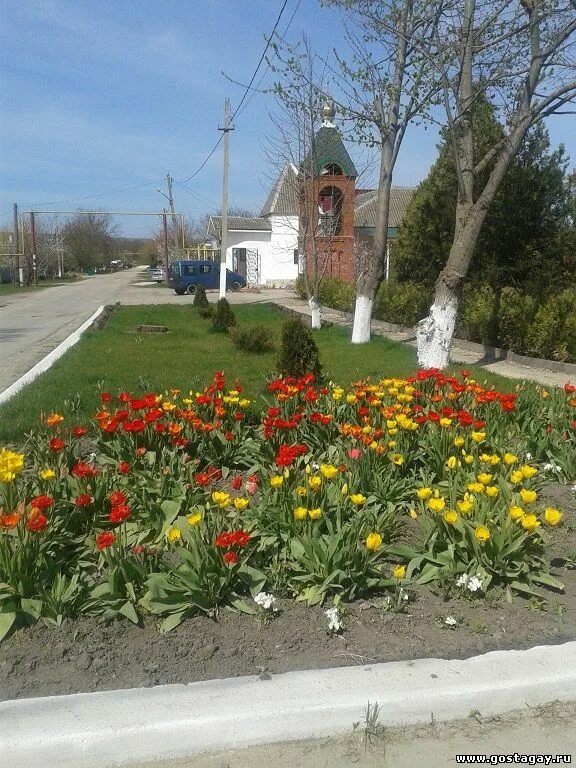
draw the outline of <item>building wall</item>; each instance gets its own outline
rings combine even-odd
[[[298,274],[298,264],[294,262],[294,252],[298,247],[298,227],[299,217],[295,215],[291,216],[285,215],[270,215],[269,220],[272,227],[272,232],[268,257],[262,260],[262,283],[275,284],[281,284],[295,281]]]
[[[234,248],[245,248],[248,250],[258,251],[261,268],[260,283],[262,280],[262,265],[269,259],[271,231],[257,231],[251,232],[233,231],[229,231],[226,254],[227,268],[233,270],[233,254],[232,252]]]

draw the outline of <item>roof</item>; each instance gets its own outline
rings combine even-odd
[[[284,167],[275,184],[268,196],[262,208],[260,215],[262,217],[273,215],[299,215],[298,182],[297,178],[298,172],[296,167],[291,163],[287,163]]]
[[[315,137],[314,158],[309,154],[304,161],[303,167],[315,176],[320,175],[322,168],[328,163],[337,163],[341,167],[345,176],[352,177],[357,177],[358,175],[352,160],[345,147],[339,132],[335,127],[322,126],[317,133]]]
[[[378,194],[377,189],[360,194],[356,197],[355,204],[355,227],[375,228],[376,224],[377,198]],[[391,191],[389,221],[389,227],[396,228],[400,226],[407,207],[415,191],[415,188],[407,187],[392,187]]]
[[[260,217],[248,217],[228,216],[228,231],[271,231],[271,227],[270,223],[267,219]],[[208,225],[208,233],[219,237],[221,232],[221,216],[211,216]]]

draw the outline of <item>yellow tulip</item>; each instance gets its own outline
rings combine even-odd
[[[416,494],[419,499],[425,501],[429,499],[432,495],[432,489],[428,487],[423,487],[425,488],[421,488],[417,489]]]
[[[181,531],[177,528],[172,527],[167,531],[166,536],[169,542],[173,543],[181,539]]]
[[[316,508],[308,510],[308,515],[310,519],[314,520],[318,519],[321,515],[321,509],[319,508]]]
[[[446,503],[444,497],[434,496],[428,500],[428,505],[429,509],[435,512],[441,512],[445,507]]]
[[[457,502],[457,506],[459,511],[463,514],[468,514],[472,510],[473,506],[473,502],[465,499]]]
[[[454,444],[456,447],[460,447],[464,445],[465,441],[463,437],[461,436],[459,436],[454,439]]]
[[[560,510],[553,508],[547,507],[549,508],[545,508],[543,518],[548,525],[554,526],[561,522],[563,514]]]
[[[312,490],[316,490],[320,488],[321,484],[321,477],[317,475],[316,475],[308,477],[308,482],[309,486]]]
[[[514,520],[518,520],[522,519],[524,515],[524,511],[521,507],[514,505],[509,508],[509,513],[512,519]]]
[[[297,507],[294,511],[294,516],[297,520],[301,520],[306,519],[308,512],[306,508],[304,507]]]
[[[491,535],[489,529],[484,526],[479,526],[475,531],[475,537],[479,542],[484,543],[490,539]]]
[[[353,504],[354,504],[359,506],[364,504],[366,500],[366,498],[363,494],[359,493],[357,494],[353,494],[349,497]]]
[[[403,456],[397,453],[392,455],[391,460],[394,464],[398,466],[402,466],[405,460]]]
[[[55,477],[55,473],[51,468],[47,468],[40,471],[39,475],[42,480],[50,480],[54,478]]]
[[[521,470],[517,470],[512,472],[510,478],[510,482],[513,484],[518,484],[522,482],[523,480],[523,476]]]
[[[347,495],[348,493],[348,484],[346,483],[344,483],[343,487],[342,485],[341,491],[342,495]]]
[[[295,491],[298,496],[302,496],[306,495],[307,491],[305,487],[301,486],[297,486],[295,490]]]
[[[230,504],[231,498],[229,494],[224,492],[216,491],[212,493],[212,498],[213,502],[217,504],[220,508],[224,508]]]
[[[243,511],[249,504],[249,498],[239,497],[234,500],[234,504],[235,508],[239,511]]]
[[[453,469],[457,467],[458,463],[458,459],[454,456],[450,456],[447,461],[446,465],[449,469]]]
[[[528,514],[523,516],[521,520],[521,524],[523,528],[529,532],[533,532],[536,528],[540,526],[540,522],[537,517],[533,514]]]
[[[527,489],[521,489],[519,494],[521,499],[523,503],[528,504],[535,502],[537,498],[537,494],[535,491]]]
[[[187,521],[190,526],[195,526],[199,524],[202,519],[202,515],[199,513],[193,513],[195,514],[191,514],[187,517]]]
[[[325,478],[330,480],[334,478],[338,474],[338,470],[335,466],[327,464],[321,464],[320,471]]]
[[[458,519],[458,515],[455,511],[451,510],[447,510],[444,514],[443,517],[446,523],[450,525],[454,525],[457,521]]]
[[[366,546],[368,550],[373,551],[377,550],[381,546],[382,542],[382,537],[379,533],[373,532],[367,536],[366,541]]]
[[[505,453],[503,459],[505,464],[507,465],[511,465],[517,462],[518,461],[518,457],[510,453]]]
[[[476,493],[481,493],[484,491],[485,487],[483,483],[479,482],[472,482],[474,483],[470,483],[467,485],[467,489],[469,492]]]
[[[393,570],[392,574],[395,579],[400,580],[404,579],[404,578],[406,574],[406,570],[405,566],[401,565],[396,565]]]
[[[477,480],[484,485],[488,485],[492,479],[494,475],[487,473],[481,473],[477,475]]]
[[[471,433],[472,440],[477,443],[480,443],[484,441],[486,434],[485,432],[475,432],[475,431]]]
[[[524,479],[529,479],[533,477],[538,473],[537,469],[528,465],[523,465],[520,469],[521,474]]]
[[[492,498],[494,498],[499,495],[499,490],[497,486],[487,486],[485,490],[486,495],[487,495]]]

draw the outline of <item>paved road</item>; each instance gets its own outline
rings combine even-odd
[[[141,271],[137,268],[113,274],[95,276],[81,281],[48,288],[40,291],[0,295],[0,392],[2,392],[73,332],[103,304],[112,304],[118,301],[124,304],[157,304],[166,303],[191,304],[192,296],[176,296],[173,291],[147,281]],[[286,291],[267,291],[259,293],[243,292],[228,295],[231,303],[247,303],[264,301],[289,295]],[[218,291],[210,292],[216,299]]]
[[[271,768],[391,768],[455,768],[457,754],[494,756],[491,764],[497,764],[498,756],[517,755],[569,755],[572,761],[576,760],[576,736],[573,719],[576,713],[576,704],[551,704],[550,705],[486,720],[474,718],[422,727],[408,727],[404,729],[387,729],[366,743],[362,732],[337,738],[276,744],[195,756],[185,759],[132,765],[125,768]],[[511,759],[508,764],[528,764],[528,757],[513,763]]]

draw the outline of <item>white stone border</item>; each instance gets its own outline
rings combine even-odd
[[[363,720],[367,702],[380,704],[382,725],[396,726],[466,718],[475,709],[485,717],[554,701],[576,700],[576,641],[561,645],[536,647],[526,651],[498,651],[464,660],[427,659],[331,669],[285,673],[267,678],[249,677],[85,694],[0,702],[0,751],[10,768],[104,768],[164,759],[183,758],[206,751],[333,735],[351,731],[354,722]]]
[[[105,309],[104,304],[97,309],[95,313],[39,362],[35,365],[15,382],[0,394],[0,405],[6,402],[25,386],[33,381],[50,368],[64,353],[78,342],[82,334],[100,315]]]

